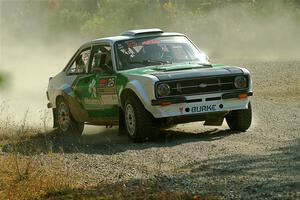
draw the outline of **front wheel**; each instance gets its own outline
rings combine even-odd
[[[69,107],[65,99],[63,98],[59,98],[57,101],[57,105],[56,118],[59,132],[63,134],[64,135],[70,135],[78,137],[81,136],[84,128],[84,123],[82,122],[77,122],[73,117],[71,114]]]
[[[135,142],[143,142],[147,136],[151,135],[152,125],[152,119],[150,113],[148,113],[142,104],[137,97],[132,96],[128,96],[127,100],[126,100],[124,109],[125,123],[126,130],[128,134],[129,137]]]
[[[231,130],[236,131],[245,131],[250,127],[252,120],[252,107],[250,102],[249,101],[248,108],[249,109],[237,110],[232,111],[225,117],[226,119],[226,121]]]

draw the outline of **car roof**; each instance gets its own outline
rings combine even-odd
[[[181,33],[171,32],[163,32],[162,30],[158,29],[137,29],[135,30],[129,30],[120,34],[119,36],[106,37],[102,38],[98,38],[86,43],[83,45],[81,46],[86,46],[92,44],[104,42],[111,43],[113,43],[117,41],[133,39],[141,38],[145,37],[158,36],[185,36],[185,35]]]

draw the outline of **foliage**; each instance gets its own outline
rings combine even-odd
[[[187,17],[191,19],[205,23],[206,16],[213,10],[238,4],[245,8],[249,9],[251,14],[255,17],[264,17],[276,10],[279,14],[286,11],[295,13],[300,20],[300,0],[278,0],[274,1],[268,0],[229,0],[225,1],[221,0],[183,0],[179,1],[175,0],[129,0],[125,1],[115,0],[46,0],[42,1],[30,0],[25,0],[21,1],[3,1],[1,19],[5,25],[9,26],[17,36],[34,36],[36,32],[46,39],[56,38],[64,36],[67,34],[88,38],[92,38],[106,36],[113,34],[117,34],[125,30],[137,28],[158,27],[167,30],[179,21]],[[237,22],[239,18],[237,16],[232,23]],[[275,6],[276,4],[280,5],[278,10]],[[5,24],[6,21],[14,23]],[[37,31],[31,31],[35,29],[40,29]],[[44,34],[39,34],[44,31]]]

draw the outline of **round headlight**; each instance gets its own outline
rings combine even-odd
[[[162,83],[163,84],[158,85],[157,90],[157,92],[160,97],[167,96],[170,94],[170,86],[168,84]]]
[[[246,88],[247,86],[247,79],[243,76],[237,76],[236,78],[235,76],[234,83],[235,87],[239,89],[240,88]]]

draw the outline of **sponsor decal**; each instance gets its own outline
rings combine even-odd
[[[103,105],[114,105],[118,104],[118,97],[116,93],[116,77],[95,77],[95,78],[91,80],[88,86],[88,93],[83,99],[83,103],[89,107],[97,107]]]
[[[202,106],[197,106],[191,107],[191,112],[194,113],[202,112],[215,111],[216,109],[216,105],[204,105]]]
[[[116,94],[112,94],[114,95],[103,95],[100,97],[102,102],[102,104],[111,105],[118,104],[118,98]]]
[[[106,85],[107,81],[106,79],[100,79],[99,82],[100,85]]]
[[[115,77],[112,77],[108,79],[107,83],[107,87],[114,87],[115,85]]]
[[[84,103],[87,105],[98,105],[102,104],[101,100],[99,99],[94,99],[84,98]]]
[[[115,77],[111,77],[109,78],[104,78],[99,80],[99,88],[100,88],[110,87],[108,88],[113,87],[115,86]]]
[[[119,104],[119,101],[117,93],[117,89],[116,85],[117,77],[115,76],[102,76],[98,74],[94,75],[93,75],[85,77],[79,80],[78,84],[75,86],[74,90],[74,94],[85,109],[92,110],[96,110],[104,108],[111,108]]]
[[[101,87],[97,88],[97,93],[98,95],[109,94],[114,94],[115,92],[115,88],[111,87],[111,88],[106,87],[104,88],[99,88]]]
[[[94,78],[89,85],[88,89],[89,93],[92,98],[96,98],[97,96],[96,81]]]
[[[182,115],[183,113],[183,108],[188,114],[188,112],[195,113],[207,112],[212,111],[216,111],[216,106],[218,105],[204,105],[202,106],[197,106],[182,108],[184,107],[179,107],[179,110]]]
[[[98,84],[96,86],[96,94],[97,92],[98,96],[100,96],[104,94],[115,94],[116,92],[115,84],[116,78],[117,77],[106,77],[104,78],[99,79]]]
[[[160,44],[162,42],[159,40],[148,40],[141,43],[144,45],[156,44]]]

